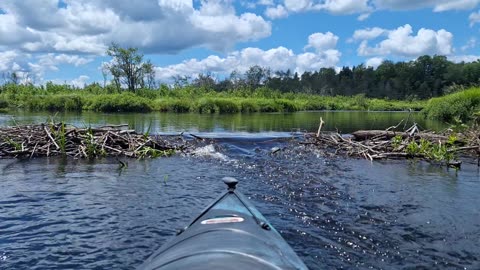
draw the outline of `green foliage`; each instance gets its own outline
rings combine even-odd
[[[370,110],[404,110],[421,108],[425,103],[421,101],[410,102],[376,99],[370,99],[362,95],[353,97],[337,96],[322,96],[288,92],[284,93],[264,87],[256,89],[242,88],[226,92],[217,92],[204,88],[196,88],[192,86],[181,88],[171,89],[162,84],[158,89],[140,88],[136,92],[118,91],[110,86],[102,87],[98,84],[93,83],[81,89],[76,89],[63,85],[48,85],[50,93],[42,87],[15,85],[7,85],[1,86],[0,105],[28,109],[34,111],[78,111],[87,110],[103,112],[137,112],[164,111],[181,113],[188,112],[211,113],[262,112],[292,112],[302,110],[344,110],[361,109],[366,107]]]
[[[145,98],[137,96],[132,93],[124,92],[125,93],[117,94],[105,95],[91,96],[86,100],[86,104],[84,106],[85,109],[94,111],[103,112],[148,112],[152,110],[151,101]]]
[[[439,162],[445,162],[447,163],[456,158],[454,151],[455,147],[449,146],[448,141],[445,145],[440,142],[437,144],[424,139],[420,139],[419,143],[412,141],[407,145],[406,150],[406,154],[413,156],[423,156],[428,159]]]
[[[50,126],[51,133],[53,134],[55,139],[57,143],[60,148],[60,152],[64,155],[66,154],[66,141],[67,143],[66,136],[66,128],[64,123],[60,123],[60,128],[59,126],[58,130],[55,130],[55,127],[52,123]]]
[[[391,143],[392,147],[395,149],[396,149],[402,144],[403,140],[403,139],[402,135],[396,135],[396,136],[392,138]]]
[[[240,103],[240,109],[242,113],[258,112],[260,109],[259,105],[254,101],[249,99],[245,99],[247,100],[241,100]]]
[[[174,153],[175,155],[175,151],[171,149],[169,150],[160,150],[149,147],[143,147],[143,148],[137,151],[137,154],[139,159],[150,158],[156,158],[164,156],[164,157],[168,157],[173,155]]]
[[[96,158],[97,157],[101,157],[106,156],[106,152],[101,150],[100,148],[97,144],[95,140],[94,134],[92,129],[89,126],[86,133],[86,137],[84,138],[85,148],[85,152],[87,156],[87,158],[92,159]]]
[[[430,99],[422,112],[429,118],[451,122],[456,119],[460,121],[465,122],[472,119],[473,113],[480,108],[480,88],[471,88],[467,90],[436,98]]]
[[[409,155],[414,156],[420,154],[420,146],[415,142],[417,141],[413,141],[409,143],[406,148],[406,153]]]
[[[5,98],[1,97],[0,98],[0,109],[4,109],[8,108],[9,105],[7,100]]]
[[[19,151],[22,150],[22,144],[17,142],[12,139],[7,137],[5,140],[6,143],[15,149],[15,151]]]
[[[112,43],[106,52],[106,54],[112,57],[112,61],[105,67],[113,77],[113,81],[118,90],[122,85],[126,85],[128,90],[133,92],[140,88],[144,88],[147,84],[151,87],[154,83],[154,69],[153,64],[149,61],[143,62],[143,54],[139,53],[137,48],[121,48],[118,44]]]

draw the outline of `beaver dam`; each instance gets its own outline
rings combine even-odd
[[[186,151],[188,147],[186,141],[178,137],[160,136],[150,136],[147,134],[138,134],[133,130],[126,129],[128,125],[105,126],[94,128],[78,128],[61,123],[55,124],[51,123],[49,124],[29,125],[0,128],[0,158],[11,157],[26,157],[55,156],[62,155],[77,158],[92,158],[108,156],[123,156],[135,158],[168,156],[178,151]]]
[[[306,142],[301,142],[301,144],[312,145],[330,155],[343,155],[357,157],[361,157],[372,161],[377,159],[398,158],[417,158],[457,168],[461,166],[460,157],[477,157],[477,166],[480,166],[480,128],[476,126],[466,129],[461,132],[455,132],[450,129],[440,133],[428,131],[421,131],[416,124],[404,131],[396,130],[403,121],[397,125],[390,127],[385,130],[360,130],[347,135],[343,135],[336,132],[322,132],[323,119],[320,119],[320,125],[317,134],[306,134]]]
[[[93,158],[109,156],[121,156],[135,158],[152,158],[171,155],[175,153],[189,153],[201,144],[216,144],[214,139],[207,139],[191,134],[185,137],[182,133],[178,135],[159,135],[139,134],[134,130],[128,129],[128,125],[111,125],[99,127],[79,128],[62,123],[46,123],[42,124],[7,127],[0,128],[0,158],[29,158],[47,156],[67,156],[75,158]],[[383,130],[360,130],[347,135],[336,132],[322,132],[323,119],[316,134],[306,133],[303,137],[294,142],[320,151],[326,155],[335,156],[339,155],[365,158],[370,160],[392,158],[418,158],[460,168],[460,158],[465,156],[476,157],[480,166],[480,130],[476,128],[471,128],[460,133],[449,130],[439,133],[428,131],[420,131],[416,124],[405,131],[396,130],[399,125]]]

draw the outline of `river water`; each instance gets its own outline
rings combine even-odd
[[[290,114],[227,115],[153,114],[72,114],[56,115],[55,119],[80,126],[128,123],[137,130],[160,134],[186,132],[215,138],[217,143],[198,148],[193,156],[179,156],[150,160],[129,159],[127,169],[119,169],[118,161],[112,158],[91,161],[56,158],[41,158],[30,160],[0,160],[0,269],[133,269],[158,248],[225,189],[221,177],[234,176],[240,180],[239,190],[244,193],[282,234],[287,241],[311,269],[480,269],[480,205],[477,200],[480,193],[480,174],[475,160],[466,160],[460,172],[413,160],[392,160],[377,162],[326,156],[312,148],[299,144],[298,132],[316,130],[320,116],[327,121],[326,129],[348,132],[362,128],[385,128],[409,117],[428,129],[442,129],[442,124],[422,121],[419,116],[400,113],[307,112]],[[44,122],[49,118],[44,114],[31,114],[20,112],[13,115],[0,115],[0,125]],[[273,148],[282,150],[272,153]]]

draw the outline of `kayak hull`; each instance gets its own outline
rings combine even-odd
[[[160,269],[164,270],[175,269],[194,269],[198,270],[209,269],[266,269],[308,269],[301,260],[275,229],[251,203],[239,192],[235,190],[236,180],[228,178],[226,182],[230,181],[234,182],[228,191],[210,205],[174,238],[163,246],[151,256],[147,260],[139,269]]]

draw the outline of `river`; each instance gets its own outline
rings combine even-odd
[[[133,269],[166,241],[224,189],[221,178],[228,175],[240,179],[239,188],[281,233],[310,269],[446,269],[480,269],[480,205],[477,198],[480,193],[480,174],[475,160],[466,160],[461,170],[457,171],[413,160],[392,160],[376,162],[338,157],[326,157],[316,150],[298,144],[293,137],[300,132],[317,130],[320,115],[327,122],[325,129],[346,132],[364,128],[386,128],[408,118],[429,129],[443,129],[443,124],[425,121],[419,115],[404,113],[331,112],[301,112],[289,114],[219,115],[175,114],[58,114],[54,119],[79,126],[128,123],[135,130],[161,134],[187,132],[216,138],[217,143],[197,149],[195,156],[178,156],[149,160],[129,159],[127,169],[119,169],[118,161],[112,158],[91,161],[56,158],[41,158],[30,160],[0,160],[0,269]],[[19,112],[12,115],[0,115],[0,125],[46,122],[48,114]],[[277,146],[281,151],[270,153]]]

